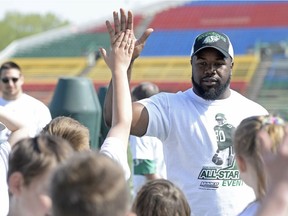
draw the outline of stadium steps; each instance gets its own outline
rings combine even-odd
[[[280,26],[287,27],[287,15],[288,3],[284,1],[268,1],[266,2],[260,1],[248,4],[250,2],[241,3],[241,1],[221,1],[209,1],[191,1],[191,3],[181,6],[162,11],[155,15],[153,20],[151,22],[150,26],[156,30],[174,30],[197,29],[242,28],[246,28],[273,27]]]
[[[266,76],[268,69],[271,65],[271,61],[267,60],[269,61],[259,61],[259,64],[255,71],[255,73],[250,82],[245,95],[246,96],[250,99],[252,100],[256,100],[262,87],[264,81],[264,77]]]
[[[288,120],[288,110],[287,103],[288,105],[287,89],[267,89],[265,90],[261,90],[259,96],[256,101],[260,104],[261,104],[271,113],[279,114],[284,118],[287,120]]]
[[[54,41],[48,43],[44,43],[34,47],[30,48],[26,48],[21,50],[17,50],[17,52],[11,57],[18,58],[30,58],[37,57],[37,58],[41,57],[45,58],[46,57],[79,57],[88,56],[91,52],[95,52],[100,47],[109,48],[110,42],[109,36],[105,33],[83,33],[79,34],[73,34]]]
[[[190,57],[177,57],[142,57],[137,60],[134,64],[133,71],[131,79],[132,85],[141,82],[146,81],[150,81],[155,83],[159,86],[161,90],[169,91],[174,92],[172,91],[184,90],[191,87],[191,72]],[[252,55],[242,55],[240,56],[235,56],[235,62],[232,77],[232,81],[231,86],[236,90],[242,93],[246,91],[248,84],[251,80],[257,67],[259,60],[256,56]],[[95,84],[99,86],[108,84],[111,78],[111,73],[105,63],[103,59],[100,59],[87,75],[87,76],[93,80]]]
[[[281,58],[273,58],[272,61],[271,66],[268,68],[266,76],[264,78],[263,83],[256,101],[264,106],[270,112],[279,114],[287,120],[288,120],[288,99],[287,95],[288,89],[288,75],[287,71],[288,65],[287,56],[286,58],[283,54]]]
[[[87,64],[87,58],[81,57],[74,57],[72,58],[16,58],[10,59],[21,66],[25,79],[25,83],[27,84],[31,83],[36,85],[39,84],[54,84],[58,81],[59,77],[72,76],[77,76],[86,68]]]

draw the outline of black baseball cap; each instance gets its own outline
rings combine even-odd
[[[228,36],[223,33],[222,33],[215,31],[209,31],[201,34],[197,36],[192,47],[191,54],[191,56],[195,55],[196,53],[205,48],[214,48],[221,52],[225,57],[231,57],[233,61],[234,57],[234,54],[233,47]]]

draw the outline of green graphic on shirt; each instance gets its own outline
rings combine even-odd
[[[154,160],[142,159],[134,159],[133,162],[134,174],[137,175],[156,174],[156,164]]]
[[[216,152],[212,158],[212,162],[217,165],[230,166],[233,164],[234,159],[234,155],[233,142],[232,144],[233,138],[233,134],[235,130],[235,127],[227,122],[227,120],[224,114],[220,113],[216,114],[215,119],[217,121],[217,125],[214,128],[215,133],[217,142],[217,148]]]
[[[218,166],[212,167],[203,167],[200,172],[197,179],[201,180],[200,184],[200,188],[206,190],[215,190],[221,186],[224,187],[230,187],[243,186],[243,182],[240,178],[240,173],[237,167],[236,161],[234,160],[232,165],[228,167],[224,168],[219,168]]]
[[[203,190],[215,190],[221,187],[237,187],[245,185],[240,178],[240,173],[237,167],[234,155],[233,140],[233,136],[235,131],[235,127],[231,124],[228,123],[226,118],[223,113],[216,113],[215,118],[217,125],[213,127],[217,143],[217,149],[211,160],[217,166],[207,166],[202,168],[198,176],[198,181],[200,179],[199,188]]]

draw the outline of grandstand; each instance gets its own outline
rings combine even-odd
[[[288,118],[287,98],[285,94],[288,84],[287,72],[288,38],[288,2],[269,1],[182,1],[177,1],[177,6],[170,1],[154,4],[142,10],[137,9],[134,23],[136,35],[140,34],[148,27],[153,27],[154,31],[149,38],[140,58],[135,63],[134,71],[131,84],[134,85],[142,81],[152,81],[159,85],[160,90],[174,92],[191,87],[191,67],[189,60],[193,39],[202,32],[208,30],[216,30],[226,33],[230,38],[234,47],[235,55],[235,61],[231,85],[236,90],[266,107],[272,112],[279,113]],[[105,31],[104,19],[91,24],[76,27],[71,26],[39,35],[33,38],[20,41],[16,47],[15,42],[0,54],[0,60],[13,59],[23,67],[26,81],[24,89],[31,92],[48,104],[59,77],[66,76],[86,76],[94,81],[95,89],[107,85],[110,79],[110,73],[103,60],[97,51],[99,47],[109,48],[109,36]],[[107,19],[111,19],[110,15]]]

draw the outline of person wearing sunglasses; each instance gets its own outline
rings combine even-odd
[[[20,66],[16,63],[12,61],[7,61],[2,64],[0,68],[0,88],[2,95],[0,98],[0,105],[11,112],[18,118],[22,121],[26,123],[29,130],[29,134],[32,138],[39,133],[45,125],[51,121],[51,116],[50,112],[48,108],[45,104],[23,92],[24,77],[21,70]],[[11,132],[7,129],[5,132],[1,133],[0,140],[7,140]]]

